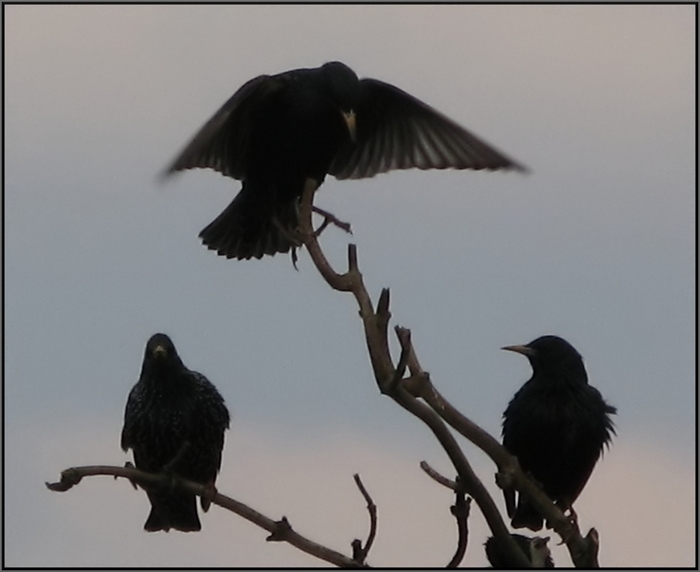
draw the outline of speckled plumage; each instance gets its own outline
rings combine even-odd
[[[533,375],[513,397],[503,415],[503,446],[517,457],[522,469],[532,475],[542,486],[547,495],[563,510],[567,510],[582,492],[598,460],[615,433],[611,415],[616,413],[616,408],[607,404],[598,390],[589,385],[586,371],[581,356],[567,341],[555,336],[543,336],[524,346],[509,346],[502,348],[526,355],[533,368]],[[536,532],[542,527],[543,517],[521,494],[516,507],[514,490],[504,491],[507,510],[514,528],[526,527]]]
[[[164,334],[154,334],[147,343],[140,378],[129,394],[120,444],[124,450],[132,449],[136,467],[145,471],[158,473],[166,469],[186,479],[213,486],[221,464],[225,430],[229,427],[230,416],[222,397],[214,386],[201,374],[186,368],[169,337]],[[149,531],[176,529],[183,531],[199,531],[201,527],[197,512],[195,496],[184,492],[165,492],[161,490],[146,491],[153,508],[143,528]]]

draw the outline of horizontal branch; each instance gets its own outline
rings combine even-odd
[[[269,532],[268,541],[284,541],[306,553],[339,567],[350,568],[364,567],[364,565],[338,552],[312,541],[293,530],[285,516],[279,522],[269,518],[240,502],[227,496],[217,492],[210,501],[215,504],[238,515]],[[179,477],[145,472],[132,467],[100,466],[83,466],[66,469],[61,474],[61,480],[56,483],[46,483],[47,488],[52,491],[65,492],[80,482],[83,477],[103,475],[126,478],[140,485],[167,487],[174,486],[201,497],[212,493],[205,486]]]

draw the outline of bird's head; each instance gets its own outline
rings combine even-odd
[[[158,333],[152,336],[147,343],[146,350],[146,358],[149,358],[157,360],[166,360],[170,357],[177,354],[173,343],[169,337],[166,334]]]
[[[144,371],[169,371],[172,369],[176,369],[181,366],[182,362],[172,341],[166,334],[158,333],[152,336],[147,343],[144,357],[143,368]]]
[[[356,111],[360,98],[360,83],[358,78],[354,71],[344,64],[340,62],[335,61],[326,63],[322,67],[323,72],[326,79],[330,95],[338,107],[347,127],[352,140],[356,141]]]
[[[530,362],[535,374],[550,374],[555,376],[570,375],[587,382],[587,377],[581,356],[575,348],[567,341],[559,337],[551,335],[546,335],[536,339],[525,345],[518,345],[506,346],[500,349],[516,352],[526,356]]]

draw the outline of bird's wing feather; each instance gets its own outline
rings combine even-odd
[[[392,85],[373,79],[362,79],[361,84],[361,96],[356,111],[357,123],[356,144],[349,142],[339,150],[328,172],[339,179],[367,178],[390,170],[414,168],[425,169],[500,169],[510,168],[525,171],[524,167],[461,127],[445,116],[409,94]]]
[[[132,432],[136,414],[136,409],[138,406],[138,400],[137,395],[140,389],[138,385],[137,385],[132,388],[129,394],[125,411],[124,420],[124,424],[121,435],[121,448],[125,451],[132,447],[133,441]]]
[[[190,168],[210,168],[230,177],[241,179],[245,177],[245,154],[248,147],[251,131],[255,126],[259,111],[274,93],[284,85],[279,76],[261,75],[245,83],[212,117],[199,131],[166,171],[165,175]]]

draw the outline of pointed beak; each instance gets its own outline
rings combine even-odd
[[[352,141],[356,143],[356,117],[355,112],[352,110],[348,112],[342,112],[343,118],[347,126]]]
[[[529,346],[521,345],[514,345],[510,346],[505,346],[500,349],[514,352],[519,353],[526,356],[534,356],[534,351]]]
[[[152,353],[154,358],[159,359],[163,359],[167,357],[167,350],[164,346],[160,345],[159,345],[154,348]]]

